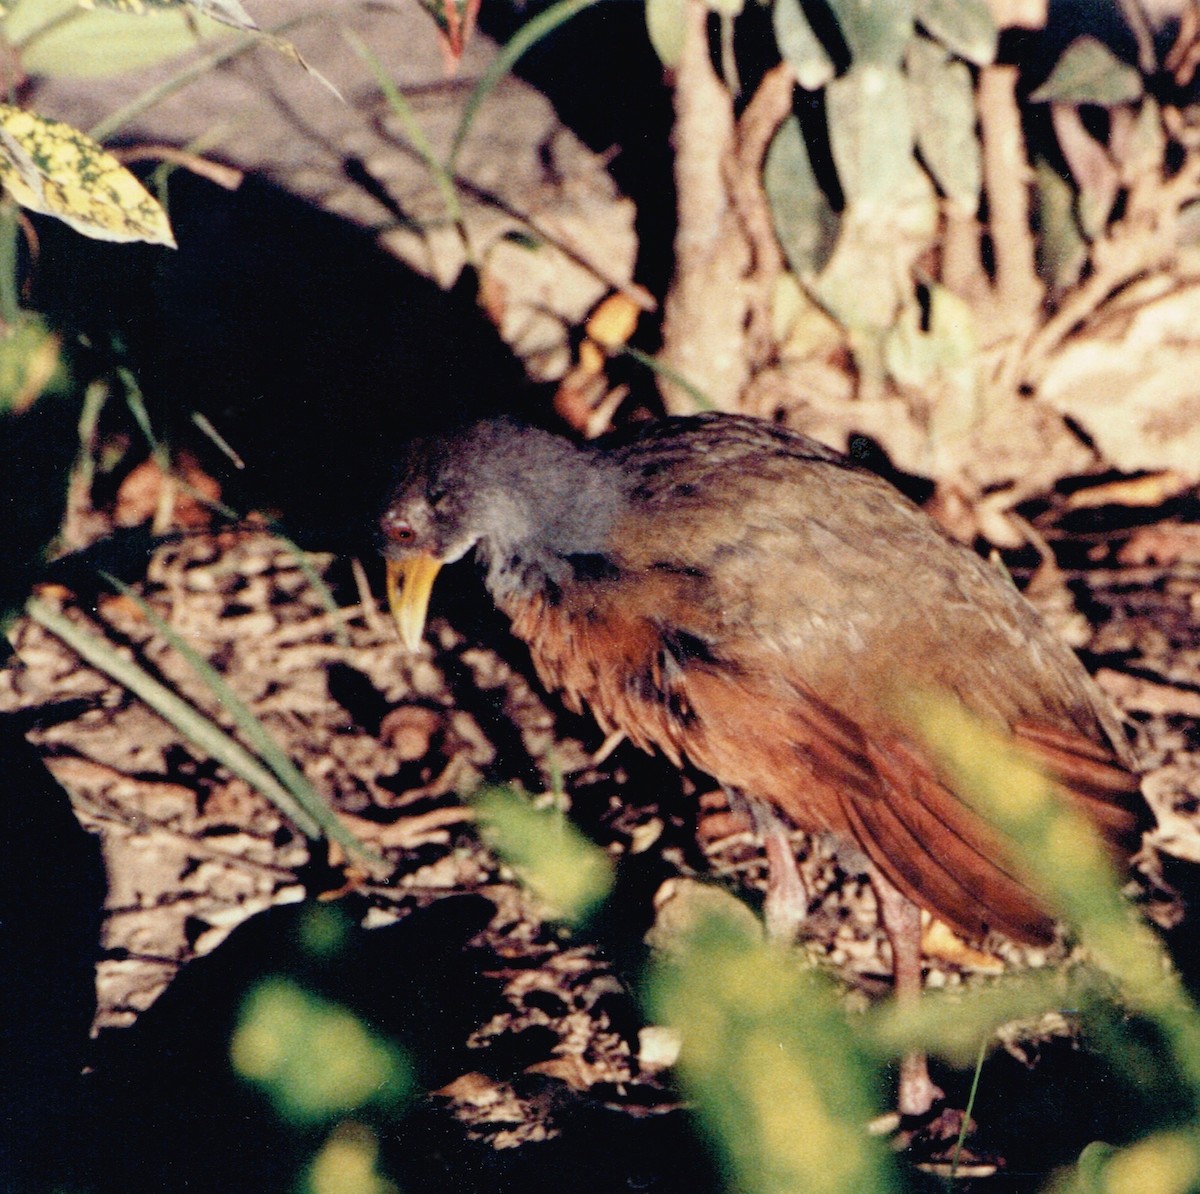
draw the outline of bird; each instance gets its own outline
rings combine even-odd
[[[922,909],[973,941],[995,931],[1026,944],[1051,941],[1055,923],[995,828],[953,789],[899,707],[898,693],[934,691],[996,729],[1041,767],[1087,815],[1118,857],[1137,850],[1144,815],[1130,747],[1116,713],[1073,651],[1048,627],[1002,569],[956,541],[882,477],[828,446],[763,418],[707,412],[637,423],[598,440],[580,442],[508,416],[485,420],[405,446],[376,533],[386,562],[387,594],[402,641],[414,651],[422,640],[433,584],[441,568],[473,553],[491,598],[529,649],[536,673],[576,711],[588,707],[604,732],[621,731],[637,746],[708,774],[750,811],[768,849],[768,903],[803,908],[806,898],[785,826],[833,834],[860,863],[876,892],[880,923],[891,943],[896,998],[920,997]],[[926,1115],[940,1095],[920,1054],[901,1062],[898,1103],[902,1116]]]

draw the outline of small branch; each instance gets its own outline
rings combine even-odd
[[[1129,191],[1125,217],[1097,242],[1092,252],[1093,273],[1068,296],[1056,312],[1032,338],[1024,355],[1024,373],[1026,381],[1036,382],[1051,354],[1112,296],[1138,278],[1169,260],[1176,248],[1176,224],[1180,210],[1200,193],[1200,155],[1194,154],[1173,178],[1164,183],[1158,176],[1144,175]]]
[[[229,191],[236,191],[244,181],[246,171],[204,158],[198,154],[167,145],[149,144],[114,151],[114,155],[124,164],[148,160],[167,162],[186,169],[191,173]]]
[[[941,247],[941,281],[948,289],[969,302],[980,303],[986,299],[989,287],[982,263],[979,219],[975,214],[968,215],[951,203],[945,203],[944,207],[944,223]]]
[[[686,0],[684,42],[675,77],[675,177],[677,193],[677,228],[675,240],[675,277],[664,307],[662,363],[710,395],[717,406],[728,410],[735,405],[749,375],[744,349],[745,280],[750,253],[726,191],[725,166],[735,152],[735,127],[732,97],[715,72],[710,59],[707,31],[708,10],[702,0]],[[660,386],[667,409],[681,412],[692,408],[687,392],[662,379],[670,374],[660,374]]]
[[[675,92],[675,175],[678,191],[676,251],[684,261],[712,251],[727,208],[723,182],[723,167],[726,156],[732,152],[735,133],[732,99],[710,64],[707,34],[707,7],[698,0],[687,0],[685,13],[687,24],[682,55],[677,70]]]
[[[771,212],[762,183],[762,169],[768,149],[780,126],[792,110],[795,74],[789,63],[781,63],[766,73],[737,126],[737,148],[727,173],[727,180],[733,201],[745,226],[753,247],[757,270],[777,273],[783,269],[783,255],[776,236]]]
[[[763,167],[768,149],[780,126],[792,111],[795,82],[795,70],[787,63],[781,63],[766,74],[738,122],[736,152],[727,162],[726,185],[750,249],[751,267],[747,339],[748,358],[752,372],[766,364],[775,353],[771,316],[771,301],[774,284],[786,265],[763,184]]]
[[[1015,92],[1019,72],[1015,66],[993,65],[980,70],[978,102],[983,150],[983,177],[988,200],[989,223],[995,259],[995,293],[999,310],[1010,325],[1023,325],[1042,301],[1043,287],[1036,274],[1035,240],[1029,222],[1029,170],[1019,108]]]

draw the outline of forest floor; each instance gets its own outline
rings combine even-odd
[[[286,959],[299,905],[317,897],[368,929],[355,971],[418,1058],[424,1093],[400,1133],[404,1189],[561,1189],[568,1166],[573,1190],[700,1190],[719,1187],[671,1081],[672,1041],[644,1021],[633,993],[647,938],[669,921],[672,902],[696,882],[715,882],[757,904],[766,868],[753,834],[709,783],[603,736],[544,692],[465,565],[444,577],[425,649],[407,655],[356,561],[300,555],[263,528],[181,532],[156,546],[138,590],[159,616],[215,667],[354,832],[395,868],[383,882],[346,870],[340,852],[306,842],[263,797],[205,756],[140,701],[29,619],[14,627],[15,661],[0,676],[0,710],[30,717],[31,739],[103,851],[106,888],[92,1056],[94,1163],[111,1167],[95,1189],[154,1190],[192,1150],[195,1189],[264,1189],[246,1123],[223,1123],[200,1071],[223,1060],[221,1036],[242,985]],[[1196,812],[1200,804],[1200,506],[1185,498],[1148,511],[1115,506],[1073,510],[1059,498],[1033,516],[1058,563],[1035,574],[1032,597],[1060,611],[1085,659],[1133,726],[1162,840],[1182,859],[1200,860]],[[1032,1189],[1089,1140],[1119,1129],[1120,1109],[1105,1106],[1104,1079],[1066,1030],[996,1048],[975,1115],[978,1190]],[[619,863],[617,886],[602,917],[578,938],[556,926],[482,841],[466,794],[485,782],[517,785],[542,804],[558,807]],[[826,842],[794,839],[814,897],[803,948],[860,1003],[886,995],[891,967],[864,876],[846,873]],[[218,723],[231,724],[212,694],[127,596],[81,601],[66,588],[44,588],[42,598],[129,653]],[[1005,968],[1056,963],[1066,950],[1028,951],[997,941],[930,964],[930,986],[983,982]],[[943,1083],[961,1108],[969,1075],[946,1074]],[[321,571],[338,604],[332,611],[311,580]]]

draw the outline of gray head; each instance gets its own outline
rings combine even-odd
[[[620,501],[620,485],[613,485],[603,456],[559,436],[505,418],[479,423],[454,435],[411,443],[400,462],[397,481],[378,525],[382,551],[389,563],[389,579],[394,613],[401,604],[407,620],[401,629],[408,642],[419,637],[432,580],[441,565],[459,560],[474,548],[486,569],[485,580],[499,604],[545,583],[556,583],[569,573],[571,557],[600,552]]]

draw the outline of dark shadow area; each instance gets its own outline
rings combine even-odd
[[[76,1138],[81,1117],[82,1072],[96,1000],[94,975],[105,889],[99,845],[76,821],[66,796],[24,738],[30,718],[0,715],[0,1189],[13,1194],[39,1193],[51,1189],[67,1175],[69,1157],[62,1142]]]
[[[68,474],[78,446],[76,427],[80,413],[77,401],[51,393],[20,414],[0,413],[0,515],[4,529],[0,541],[0,617],[6,617],[21,608],[42,564],[44,550],[59,531],[65,508]],[[7,641],[0,639],[0,653],[7,654]]]
[[[514,1083],[519,1093],[548,1102],[561,1133],[547,1142],[504,1151],[472,1139],[441,1105],[418,1094],[405,1115],[377,1123],[389,1175],[409,1194],[455,1191],[654,1191],[702,1194],[716,1185],[680,1113],[637,1116],[524,1069],[550,1056],[554,1033],[530,1031],[514,1035],[501,1047],[470,1051],[463,1041],[488,1018],[503,1011],[501,961],[475,940],[495,910],[484,897],[467,895],[438,900],[392,927],[366,932],[350,924],[364,909],[359,899],[347,901],[344,940],[334,956],[315,957],[300,946],[307,906],[274,910],[245,923],[213,954],[192,964],[132,1029],[104,1036],[88,1086],[91,1120],[80,1160],[89,1194],[140,1194],[172,1189],[254,1194],[289,1189],[298,1164],[319,1146],[324,1132],[290,1130],[275,1116],[266,1098],[237,1078],[229,1065],[229,1042],[243,998],[265,976],[286,976],[320,997],[350,1009],[379,1033],[401,1044],[415,1068],[418,1093],[473,1071]]]
[[[464,417],[514,409],[528,393],[523,372],[468,293],[445,292],[379,250],[371,235],[251,177],[233,194],[179,171],[171,181],[171,211],[179,250],[88,242],[53,221],[41,221],[42,248],[36,269],[34,302],[62,324],[83,330],[99,348],[119,341],[142,388],[156,432],[174,446],[188,445],[222,483],[224,500],[241,511],[253,507],[275,510],[304,545],[339,550],[366,544],[364,518],[379,502],[398,443]],[[194,426],[195,413],[206,417],[246,464],[240,470]]]
[[[529,48],[514,71],[548,98],[564,124],[595,152],[607,158],[607,167],[621,191],[635,201],[638,257],[634,276],[654,294],[665,294],[673,268],[673,229],[675,225],[675,193],[670,138],[673,116],[671,91],[664,78],[664,70],[646,35],[644,5],[607,3],[589,7]],[[480,15],[481,29],[502,44],[548,4],[540,1],[534,5],[484,5]],[[655,320],[645,320],[641,338],[652,339]]]

